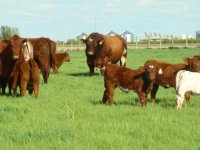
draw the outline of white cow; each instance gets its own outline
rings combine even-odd
[[[176,100],[176,107],[177,109],[181,109],[182,108],[182,104],[184,99],[184,96],[186,92],[190,92],[198,94],[200,94],[200,73],[196,72],[192,72],[184,70],[181,70],[177,73],[176,78],[176,89],[177,93]]]

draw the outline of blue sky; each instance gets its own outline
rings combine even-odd
[[[200,30],[200,0],[86,0],[88,1],[80,0],[0,0],[0,25],[7,25],[18,28],[22,37],[42,37],[40,36],[48,37],[54,40],[61,40],[65,41],[70,38],[74,38],[82,32],[90,33],[95,31],[95,17],[96,19],[96,31],[103,34],[107,34],[111,30],[112,30],[120,34],[127,30],[138,36],[142,36],[146,32],[155,32],[163,34],[172,34],[176,36],[180,36],[184,33],[195,36],[197,30]]]

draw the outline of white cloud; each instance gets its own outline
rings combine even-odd
[[[54,4],[43,4],[38,7],[40,11],[41,10],[51,10],[55,8],[57,6]]]

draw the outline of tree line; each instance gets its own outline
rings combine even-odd
[[[2,25],[4,26],[0,26],[0,37],[1,39],[5,39],[9,38],[14,35],[19,35],[19,31],[18,28],[14,27],[11,27],[7,25]]]

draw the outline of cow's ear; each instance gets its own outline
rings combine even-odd
[[[104,41],[102,40],[98,42],[98,45],[103,45]]]
[[[187,58],[182,59],[185,61],[183,62],[189,65],[190,63],[190,58],[187,57]]]
[[[86,39],[81,39],[79,40],[83,43],[86,43]]]

